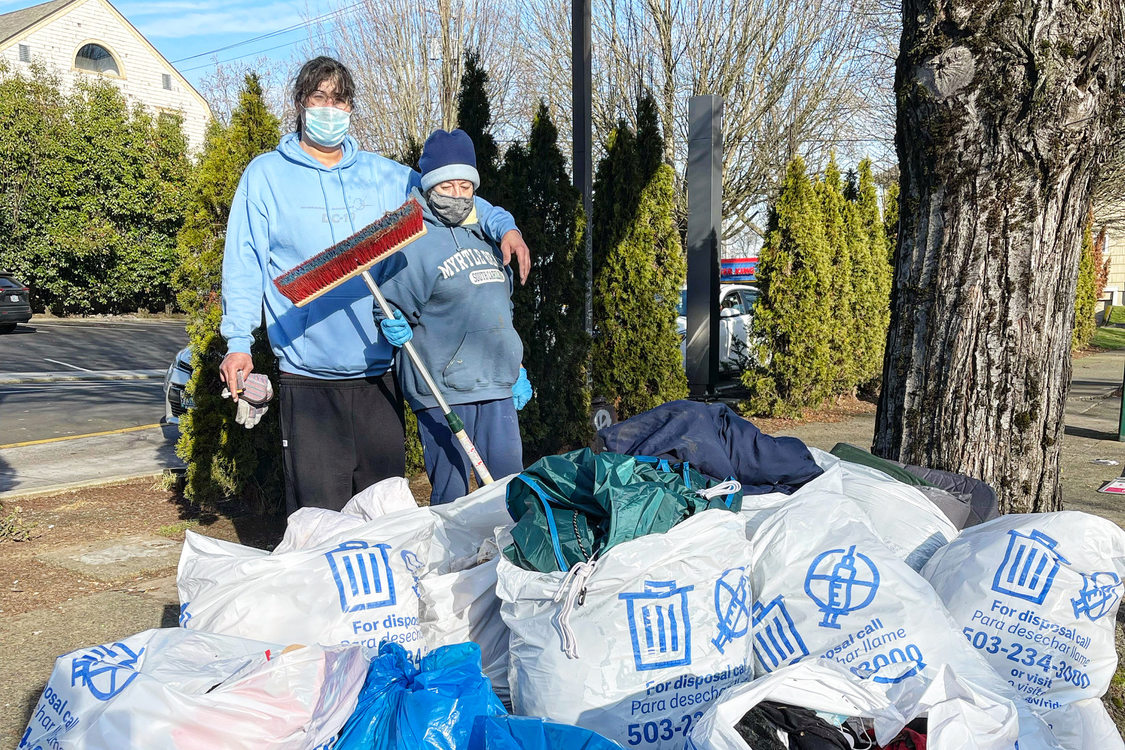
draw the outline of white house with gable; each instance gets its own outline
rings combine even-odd
[[[183,117],[183,128],[191,152],[202,151],[205,131],[212,115],[208,104],[194,88],[108,0],[51,0],[45,3],[0,15],[0,56],[13,71],[34,61],[43,63],[57,73],[67,89],[82,76],[100,76],[115,83],[130,103],[138,102],[154,113],[180,113]]]

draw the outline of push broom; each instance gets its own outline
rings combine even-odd
[[[412,198],[401,206],[347,238],[274,279],[273,283],[280,292],[297,306],[302,307],[326,292],[357,276],[362,277],[386,318],[393,318],[393,311],[369,272],[371,268],[426,233],[421,206]],[[466,433],[462,419],[452,411],[411,342],[407,341],[403,347],[440,407],[450,429],[459,442],[482,484],[491,484],[493,479],[471,440]]]

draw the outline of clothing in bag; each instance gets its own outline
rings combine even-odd
[[[428,570],[435,520],[431,512],[399,511],[310,541],[310,533],[299,529],[309,523],[325,525],[325,509],[302,509],[289,517],[288,544],[272,553],[187,532],[176,581],[181,603],[181,624],[186,628],[246,637],[258,637],[281,643],[362,644],[373,654],[383,640],[399,643],[417,654],[424,648],[419,623],[419,580]]]
[[[689,463],[705,475],[720,480],[732,477],[740,482],[746,495],[780,492],[789,494],[818,476],[821,470],[803,443],[796,438],[767,436],[724,404],[677,400],[659,406],[601,430],[597,433],[609,451],[630,455],[646,455]]]
[[[853,746],[842,729],[829,723],[815,712],[803,707],[769,701],[765,701],[754,706],[734,727],[753,750],[852,750]]]
[[[666,460],[609,453],[594,454],[590,449],[584,449],[560,455],[544,457],[516,477],[508,487],[507,501],[510,515],[517,522],[511,532],[513,543],[504,548],[504,555],[521,568],[542,572],[567,571],[577,564],[590,561],[621,543],[648,534],[661,534],[685,519],[714,507],[738,512],[742,498],[737,482],[717,483],[685,464],[673,465]]]
[[[754,655],[757,675],[809,657],[821,656],[844,664],[857,675],[884,687],[900,707],[917,700],[946,663],[974,691],[1013,701],[1020,716],[1020,747],[1051,747],[1055,744],[1046,726],[1017,697],[1015,691],[961,635],[961,626],[955,623],[927,582],[884,545],[861,509],[850,498],[825,494],[804,494],[773,514],[757,531],[749,570],[754,589]]]
[[[467,746],[477,717],[506,715],[505,710],[481,672],[480,653],[476,645],[469,643],[438,648],[423,657],[417,667],[412,664],[409,654],[397,644],[385,643],[380,647],[378,656],[371,661],[355,712],[347,722],[332,750],[414,750],[425,747],[435,750],[458,750]]]
[[[1011,514],[965,530],[958,539],[936,553],[922,572],[943,600],[969,645],[1010,682],[1028,707],[1047,720],[1062,745],[1068,748],[1125,748],[1099,699],[1106,693],[1117,666],[1114,631],[1125,575],[1125,531],[1110,521],[1080,512]]]
[[[367,660],[359,647],[287,647],[240,638],[175,628],[145,631],[117,642],[77,650],[59,658],[18,748],[55,748],[59,750],[119,750],[130,747],[151,750],[271,749],[313,750],[332,740],[351,715],[367,669]]]
[[[497,592],[502,601],[501,613],[511,632],[509,673],[514,712],[586,727],[626,747],[679,749],[692,725],[722,690],[750,678],[749,619],[752,607],[746,563],[751,553],[743,519],[735,513],[714,509],[692,516],[665,533],[642,536],[607,549],[596,562],[577,565],[569,572],[542,572],[520,568],[503,556],[498,561]]]
[[[928,738],[930,750],[1012,750],[1019,732],[1016,710],[1012,702],[974,689],[958,678],[948,666],[942,666],[925,691],[910,702],[888,695],[888,686],[859,677],[838,662],[811,658],[776,670],[725,692],[692,727],[687,748],[691,750],[760,750],[746,742],[736,726],[753,707],[767,700],[802,706],[821,714],[861,719],[873,726],[877,740],[891,742],[913,718],[924,714],[929,717],[930,734]]]

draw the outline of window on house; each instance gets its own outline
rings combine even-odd
[[[84,70],[118,76],[120,74],[118,64],[109,51],[97,44],[90,43],[82,46],[75,57],[75,67]]]
[[[162,74],[162,85],[163,89],[168,90],[172,90],[172,82],[170,74],[164,73],[166,74]]]
[[[25,63],[30,62],[30,49],[28,45],[24,44],[19,44],[18,47],[19,61]]]

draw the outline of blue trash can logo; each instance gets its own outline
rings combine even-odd
[[[92,696],[99,701],[108,701],[125,689],[138,675],[138,662],[146,649],[135,652],[123,643],[115,643],[109,645],[94,647],[72,660],[71,687],[79,684],[88,689]]]
[[[760,603],[753,604],[754,654],[758,662],[766,672],[771,672],[778,667],[790,665],[799,661],[810,653],[785,606],[783,596],[779,595],[763,607]]]
[[[365,541],[355,540],[343,543],[325,554],[338,589],[341,611],[346,613],[394,605],[396,601],[394,582],[388,555],[389,544],[370,545]]]
[[[637,671],[646,671],[691,664],[691,629],[688,614],[688,592],[694,589],[693,585],[678,587],[674,581],[645,581],[644,591],[618,594],[618,599],[626,601],[628,621]]]
[[[1008,546],[1003,560],[994,575],[993,591],[1041,605],[1049,592],[1061,564],[1069,562],[1056,551],[1057,541],[1036,529],[1026,535],[1010,529]]]
[[[1122,583],[1118,575],[1112,571],[1104,571],[1091,574],[1082,574],[1083,585],[1077,597],[1071,600],[1075,619],[1080,619],[1083,615],[1092,622],[1095,622],[1113,611],[1121,596],[1122,588]]]

